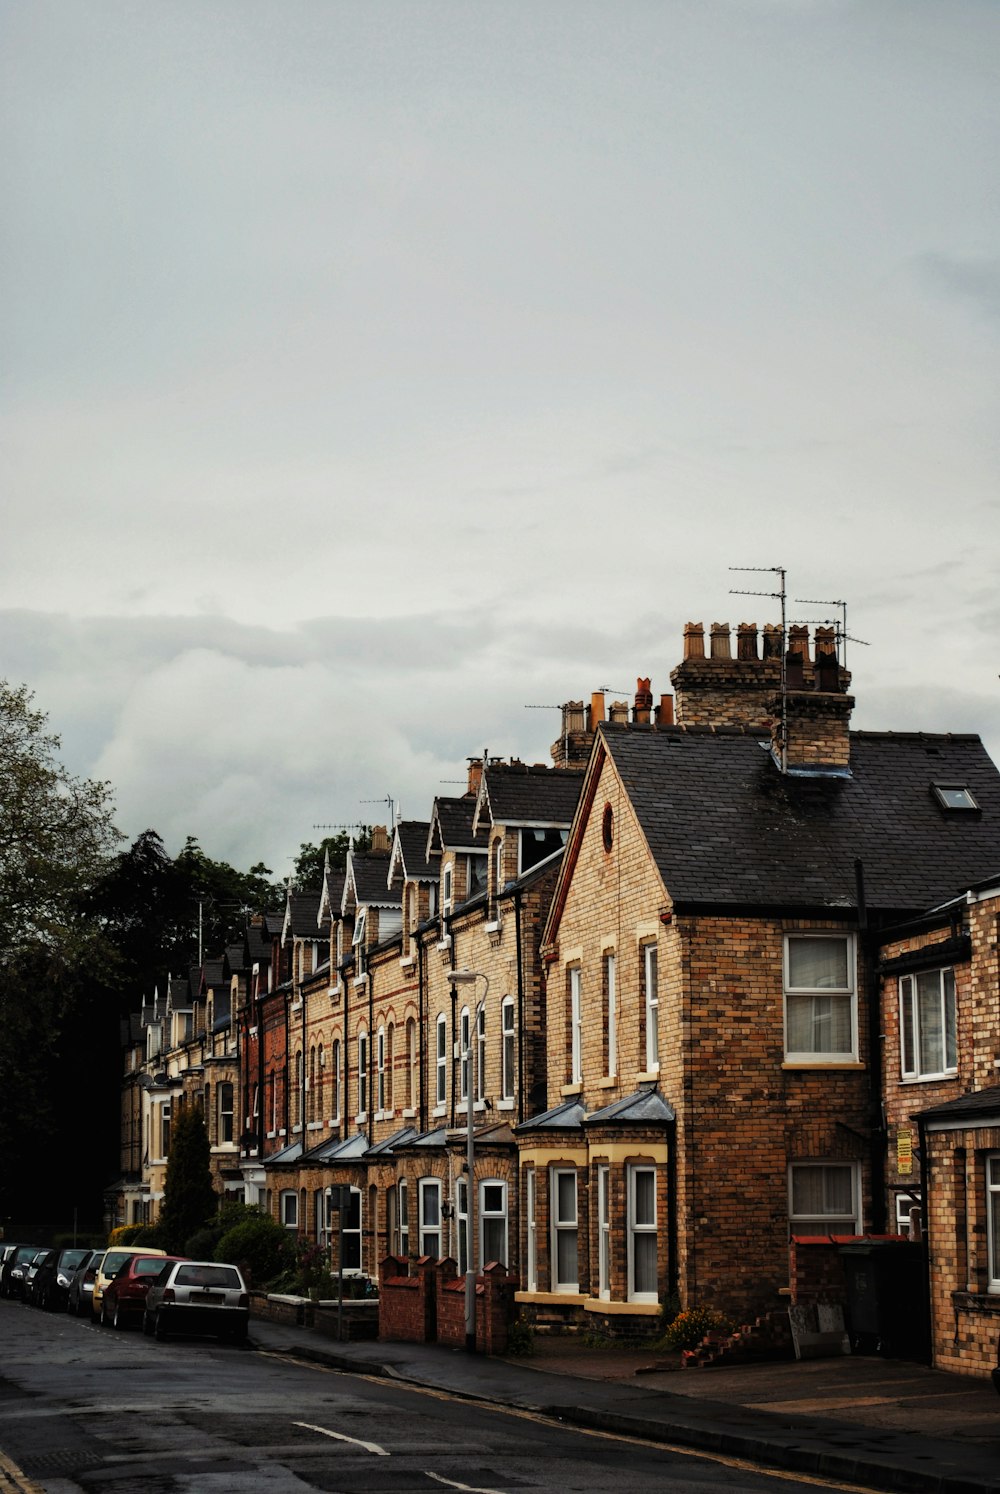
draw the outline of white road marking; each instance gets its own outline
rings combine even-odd
[[[504,1494],[504,1491],[480,1488],[449,1479],[435,1472],[427,1471],[427,1476],[451,1488],[461,1491],[465,1494]]]
[[[294,1422],[293,1425],[302,1428],[313,1431],[324,1436],[360,1447],[374,1455],[386,1457],[391,1455],[388,1451],[376,1443],[354,1438],[323,1427],[301,1422]]]

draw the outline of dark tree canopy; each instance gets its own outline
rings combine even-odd
[[[189,1104],[180,1108],[173,1119],[163,1201],[157,1225],[157,1233],[163,1247],[172,1253],[183,1253],[189,1238],[213,1218],[218,1208],[218,1196],[214,1188],[210,1166],[210,1146],[201,1105]]]
[[[342,831],[336,835],[326,837],[317,844],[309,842],[301,843],[294,865],[293,878],[296,889],[301,892],[321,892],[326,856],[329,855],[331,869],[344,871],[348,852],[352,839],[350,832]],[[367,826],[360,826],[353,836],[354,849],[362,853],[371,847],[371,829]]]

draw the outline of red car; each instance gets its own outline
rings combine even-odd
[[[169,1261],[183,1260],[183,1257],[147,1256],[136,1254],[125,1261],[105,1289],[101,1304],[100,1321],[102,1325],[121,1329],[140,1322],[144,1314],[146,1294],[150,1285]]]

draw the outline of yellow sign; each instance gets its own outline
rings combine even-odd
[[[910,1175],[913,1169],[912,1158],[912,1131],[900,1129],[897,1133],[896,1145],[897,1157],[897,1174],[902,1175]]]

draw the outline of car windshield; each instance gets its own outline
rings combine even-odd
[[[62,1269],[68,1271],[74,1271],[85,1261],[90,1252],[85,1249],[71,1249],[63,1252],[59,1262]]]
[[[163,1266],[162,1258],[142,1258],[135,1261],[133,1265],[133,1274],[137,1276],[158,1276],[162,1270]]]
[[[180,1267],[174,1279],[174,1285],[242,1289],[242,1284],[239,1274],[234,1267],[222,1265],[192,1265]]]

